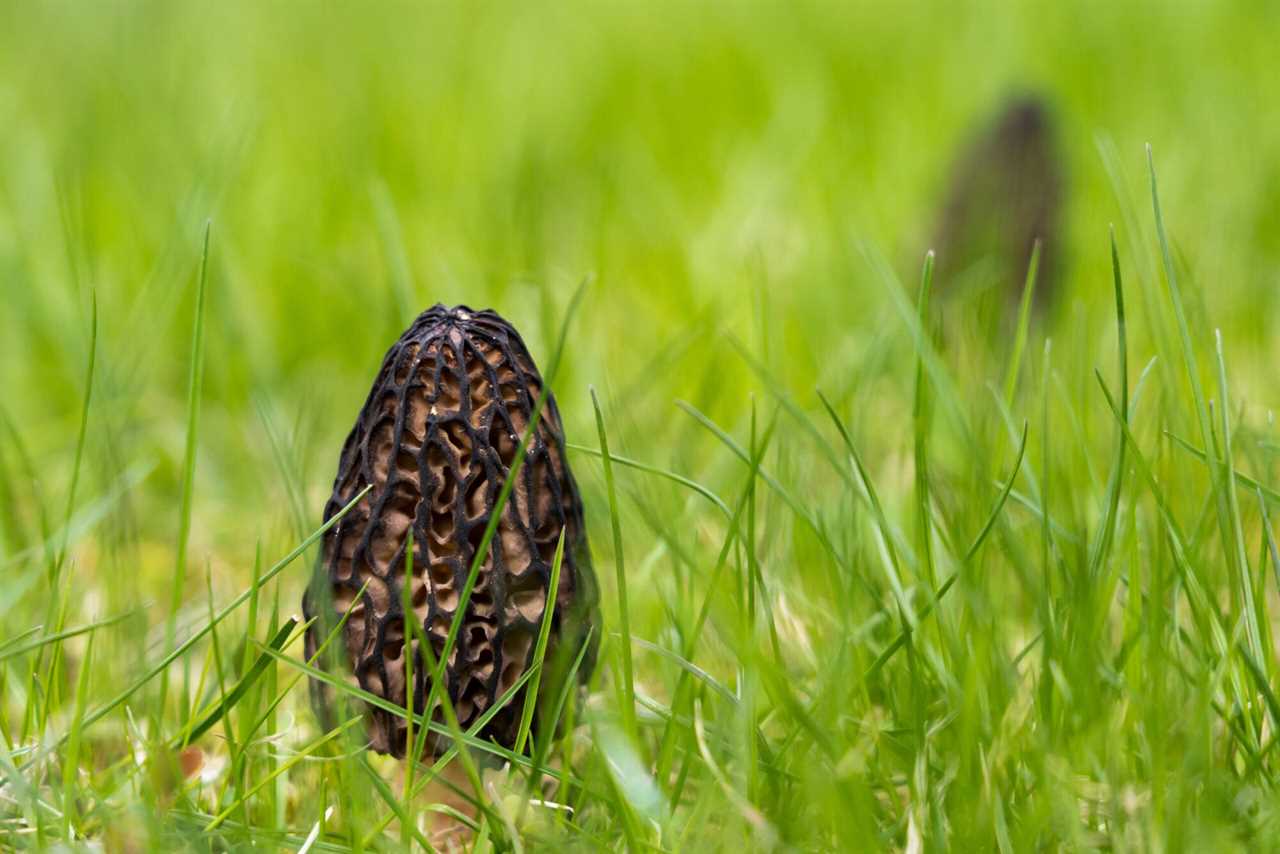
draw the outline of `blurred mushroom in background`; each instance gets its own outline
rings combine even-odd
[[[1035,243],[1041,241],[1035,297],[1036,307],[1043,311],[1053,299],[1058,275],[1064,189],[1064,168],[1052,109],[1040,95],[1023,95],[1006,100],[997,113],[974,131],[954,162],[934,233],[937,285],[942,292],[980,297],[990,292],[994,310],[1004,318],[1012,314],[1007,304],[1016,305],[1021,296]]]

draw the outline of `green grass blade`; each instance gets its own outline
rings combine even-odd
[[[131,611],[116,616],[44,636],[20,645],[10,645],[0,646],[0,663],[54,643],[115,625],[135,615],[138,611]],[[38,632],[40,627],[37,626],[15,639],[16,642],[33,633]]]
[[[97,361],[98,319],[98,309],[96,293],[91,293],[91,317],[89,351],[85,390],[82,402],[79,427],[72,470],[72,475],[64,517],[64,529],[63,540],[52,570],[56,576],[67,556],[68,540],[70,525],[75,506],[75,500],[81,473],[85,446],[87,438],[89,415]]]
[[[594,388],[590,392],[601,453],[608,500],[608,507],[613,538],[615,568],[621,636],[620,653],[622,671],[620,675],[621,704],[620,708],[624,729],[633,739],[636,735],[635,703],[634,694],[634,670],[632,658],[632,635],[630,629],[630,612],[627,594],[627,583],[616,489],[603,415]]]
[[[99,706],[86,716],[82,724],[83,729],[103,719],[193,647],[219,623],[250,599],[252,588],[245,591],[217,613],[211,621],[196,631],[185,641],[173,649],[143,675],[124,689],[109,701]],[[371,485],[353,497],[351,501],[310,536],[268,570],[261,579],[261,583],[265,584],[285,569],[301,554],[317,541],[369,492]],[[66,739],[65,735],[59,744]]]
[[[177,614],[181,607],[187,567],[187,554],[191,525],[203,369],[207,277],[211,222],[206,222],[197,285],[189,364],[187,409],[182,487],[179,509],[179,524],[174,566],[170,587],[170,599],[165,632],[165,649],[171,649],[174,645]],[[163,715],[168,691],[168,670],[162,672],[157,710]]]
[[[1125,464],[1125,450],[1127,443],[1121,425],[1116,444],[1116,456],[1108,486],[1106,510],[1100,534],[1090,554],[1089,572],[1090,578],[1096,578],[1111,548],[1116,525]],[[1126,423],[1129,416],[1129,396],[1126,325],[1122,281],[1119,259],[1114,230],[1112,228],[1110,240],[1117,323],[1118,349],[1118,358],[1120,370],[1120,412]]]
[[[1270,658],[1264,655],[1259,604],[1254,595],[1254,584],[1245,545],[1245,539],[1234,475],[1232,430],[1230,423],[1230,405],[1221,330],[1215,330],[1216,355],[1223,445],[1223,479],[1226,489],[1228,514],[1232,538],[1223,542],[1225,547],[1234,547],[1236,568],[1239,574],[1241,616],[1244,621],[1249,653],[1255,663],[1263,668],[1263,674],[1269,673]]]
[[[1014,343],[1003,385],[1003,399],[1006,406],[1012,407],[1022,360],[1026,345],[1041,253],[1041,241],[1038,237],[1033,244],[1019,307]]]
[[[710,489],[680,474],[615,454],[610,452],[611,463],[664,478],[687,488],[710,501],[727,518],[733,514],[723,500]],[[567,442],[565,448],[599,458],[604,457],[600,449]]]
[[[548,591],[547,604],[541,623],[532,661],[538,665],[538,671],[526,692],[516,739],[514,749],[517,754],[523,753],[529,734],[535,708],[538,702],[538,696],[550,632],[554,615],[559,585],[564,545],[564,529],[561,529],[553,559]]]
[[[1013,468],[986,521],[964,555],[963,562],[966,566],[972,561],[992,530],[1004,507],[1020,470],[1026,447],[1027,430],[1024,425],[1022,438]],[[868,681],[881,671],[884,666],[909,640],[906,632],[899,634],[877,657],[863,678]],[[953,573],[943,583],[932,596],[932,600],[922,608],[917,617],[917,622],[921,622],[933,612],[935,604],[941,601],[959,578],[959,573]]]
[[[932,541],[932,514],[930,509],[929,456],[928,446],[931,417],[931,399],[922,352],[917,352],[912,416],[913,424],[914,483],[918,534],[918,549],[925,579],[931,587],[937,584]],[[926,254],[917,302],[920,326],[924,330],[929,330],[929,317],[935,254],[931,251]]]
[[[311,756],[321,747],[363,721],[361,717],[355,717],[337,726],[319,738],[313,741],[258,782],[212,819],[204,828],[204,832],[210,832],[219,826],[234,812],[244,806],[253,795],[272,782],[280,775]]]
[[[222,696],[216,707],[199,717],[199,721],[175,741],[175,746],[180,747],[196,741],[227,715],[256,683],[273,659],[265,652],[258,655],[245,675]],[[279,629],[267,643],[267,648],[280,652],[287,645],[294,630],[298,624],[296,618],[289,618]]]

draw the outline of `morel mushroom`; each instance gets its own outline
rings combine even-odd
[[[1063,168],[1052,113],[1045,101],[1033,95],[1012,99],[990,120],[983,125],[957,158],[935,236],[939,282],[946,283],[968,270],[980,268],[990,273],[992,281],[1015,301],[1021,294],[1035,241],[1041,241],[1036,291],[1037,303],[1045,305],[1053,293],[1058,264],[1060,217],[1063,193]]]
[[[302,603],[307,616],[320,615],[307,637],[310,651],[349,610],[342,636],[353,675],[361,688],[402,707],[411,689],[414,709],[421,714],[431,689],[431,674],[417,638],[429,638],[438,661],[473,561],[544,384],[518,332],[494,311],[436,305],[420,315],[386,354],[374,385],[342,450],[333,492],[325,508],[326,522],[370,484],[373,488],[325,536],[316,580]],[[587,545],[580,496],[566,458],[561,418],[549,393],[464,612],[461,627],[445,668],[445,689],[465,730],[516,683],[529,666],[547,605],[554,553],[562,530],[565,542],[546,661],[573,659],[589,636],[593,645],[578,673],[584,681],[592,666],[597,593]],[[370,706],[367,710],[369,743],[375,751],[404,756],[406,719]],[[523,689],[478,734],[511,748],[524,702]],[[554,673],[543,676],[543,695],[555,696]],[[406,685],[406,658],[413,655],[412,686]],[[327,709],[326,690],[317,683],[320,709]],[[409,585],[410,615],[403,609],[405,583]],[[406,615],[422,630],[407,634]],[[431,738],[428,749],[437,753],[442,742]],[[413,555],[405,556],[411,532]]]

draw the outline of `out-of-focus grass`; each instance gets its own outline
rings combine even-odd
[[[513,770],[493,775],[476,847],[790,848],[1258,850],[1277,835],[1275,614],[1280,566],[1266,513],[1276,502],[1272,329],[1280,317],[1280,134],[1274,64],[1280,14],[1264,3],[1018,4],[581,4],[466,8],[154,3],[3,5],[0,14],[0,840],[14,848],[97,841],[109,850],[247,845],[343,850],[427,841],[440,810],[405,793],[395,764],[363,759],[357,727],[324,733],[310,713],[289,623],[315,555],[310,550],[259,584],[316,526],[340,445],[385,348],[417,311],[436,301],[498,308],[547,360],[574,289],[587,279],[556,386],[587,508],[605,612],[601,671],[569,743],[551,750],[540,732]],[[955,150],[1008,94],[1041,92],[1053,106],[1068,166],[1064,268],[1049,313],[1033,317],[1008,397],[1013,323],[992,335],[935,280],[932,312],[917,320],[915,288]],[[624,685],[615,545],[624,549],[633,683]],[[1127,414],[1109,243],[1115,222],[1126,312]],[[1169,247],[1158,244],[1143,144],[1153,144]],[[541,802],[525,805],[530,761],[560,775]],[[598,388],[614,483],[606,489],[589,386]],[[212,221],[206,299],[196,311],[204,223]],[[187,436],[194,437],[194,480],[184,465]]]

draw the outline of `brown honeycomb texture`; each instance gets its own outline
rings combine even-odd
[[[426,636],[438,661],[471,566],[542,389],[542,378],[517,331],[494,311],[437,305],[422,313],[389,350],[344,447],[324,518],[327,522],[368,485],[373,489],[325,535],[316,580],[302,602],[307,617],[319,616],[308,634],[308,655],[348,609],[341,645],[358,686],[401,707],[406,704],[406,658],[413,655],[413,708],[421,713],[430,690],[430,675],[416,638]],[[469,600],[445,671],[448,693],[464,730],[496,702],[528,669],[547,604],[554,551],[563,530],[565,544],[541,695],[555,697],[550,665],[559,649],[576,656],[596,615],[597,592],[586,540],[580,496],[566,459],[562,423],[553,397],[549,394]],[[371,706],[366,709],[370,747],[379,752],[404,756],[406,720]],[[522,690],[478,735],[511,748],[524,699]],[[422,629],[406,643],[403,585],[409,584],[410,616]],[[317,697],[323,711],[333,699],[317,683]],[[578,676],[585,680],[595,656],[591,649]],[[406,574],[409,532],[412,536],[412,571]],[[432,739],[430,752],[439,752],[441,741]]]

